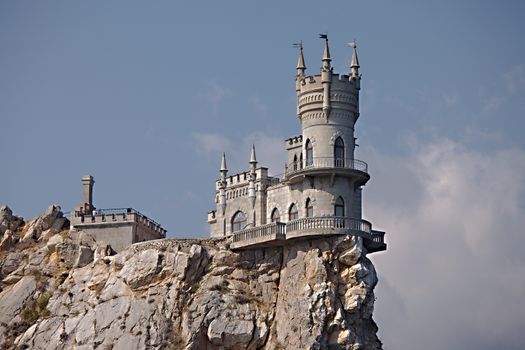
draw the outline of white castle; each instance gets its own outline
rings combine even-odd
[[[359,95],[361,78],[356,47],[354,42],[349,75],[339,75],[333,73],[327,35],[320,35],[324,40],[324,50],[320,74],[312,76],[305,75],[306,69],[302,46],[300,44],[296,78],[297,116],[301,124],[302,134],[285,140],[288,158],[284,176],[269,176],[267,168],[257,166],[255,145],[252,149],[249,170],[229,176],[225,157],[223,153],[220,171],[220,177],[216,182],[216,209],[208,213],[208,222],[211,226],[211,238],[232,237],[231,249],[239,249],[281,245],[293,240],[332,235],[352,235],[361,237],[368,253],[385,250],[384,236],[385,232],[373,230],[371,223],[362,219],[362,188],[370,178],[367,163],[354,158],[355,144],[354,130],[359,114]]]

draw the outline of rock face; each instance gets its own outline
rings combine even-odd
[[[373,264],[366,258],[360,238],[343,236],[295,242],[288,246],[236,252],[230,251],[227,240],[160,240],[136,244],[116,255],[110,255],[111,249],[102,242],[93,242],[89,236],[63,231],[23,249],[0,252],[2,288],[0,295],[0,348],[69,349],[255,349],[381,349],[381,344],[376,335],[377,327],[372,318],[374,298],[373,292],[377,279]]]

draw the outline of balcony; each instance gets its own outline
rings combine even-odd
[[[363,161],[352,158],[317,157],[314,157],[311,161],[306,160],[293,162],[286,167],[285,174],[286,181],[295,182],[306,176],[319,175],[327,174],[354,177],[356,178],[358,186],[364,185],[370,178],[368,171],[368,165]]]
[[[280,245],[286,238],[286,223],[276,222],[260,226],[239,231],[233,234],[232,238],[232,242],[230,246],[232,249],[236,249],[251,246],[257,246],[261,247],[265,246]]]
[[[372,230],[372,226],[369,221],[345,217],[312,217],[310,218],[303,218],[284,223],[278,222],[239,231],[233,234],[231,248],[236,249],[275,246],[284,245],[285,241],[300,239],[336,235],[349,235],[360,236],[363,238],[363,242],[369,253],[386,250],[386,245],[384,241],[385,232]]]

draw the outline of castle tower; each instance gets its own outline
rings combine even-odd
[[[367,164],[354,158],[355,140],[354,134],[356,122],[359,116],[359,101],[360,79],[356,47],[354,42],[350,76],[333,74],[328,38],[326,34],[320,35],[324,42],[324,49],[321,61],[322,65],[319,73],[313,76],[296,75],[296,87],[298,103],[297,109],[302,131],[301,140],[293,148],[288,144],[289,159],[286,178],[291,185],[302,184],[303,193],[313,192],[312,197],[316,197],[315,213],[325,216],[340,214],[347,217],[361,219],[361,188],[369,179]],[[343,204],[337,214],[333,206],[337,200]],[[300,57],[304,54],[301,48]]]

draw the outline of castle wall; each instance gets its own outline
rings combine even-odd
[[[292,185],[279,185],[268,188],[267,199],[267,219],[270,223],[271,214],[274,208],[278,209],[281,215],[281,222],[288,222],[288,210],[294,202],[297,207],[299,218],[306,218],[306,201],[309,197],[313,206],[313,216],[333,216],[335,201],[340,195],[343,199],[345,204],[345,215],[352,217],[356,213],[360,213],[360,208],[355,207],[361,203],[356,201],[352,181],[343,177],[335,177],[333,183],[330,176],[317,176],[313,178],[313,187],[308,180]]]

